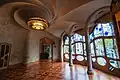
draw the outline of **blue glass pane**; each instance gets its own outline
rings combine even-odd
[[[113,39],[105,39],[105,44],[107,57],[116,59],[117,57],[117,56],[116,52],[114,48],[114,44]]]
[[[96,55],[99,56],[104,56],[104,52],[103,41],[102,39],[97,39],[96,41],[95,39],[95,44],[96,48],[95,46],[96,50]]]
[[[103,28],[104,36],[113,36],[113,26],[109,23],[104,23],[102,24]]]
[[[94,38],[94,33],[91,33],[89,37],[90,39],[91,42]]]
[[[77,34],[74,34],[71,38],[71,43],[78,42],[76,41],[81,41],[85,42],[85,36],[80,35],[76,33]]]
[[[75,42],[78,41],[83,41],[83,37],[82,36],[78,34],[74,34],[74,38]]]
[[[66,36],[65,43],[65,44],[69,44],[69,40],[68,36]]]
[[[94,30],[94,36],[96,37],[103,36],[103,29],[101,24],[97,24],[97,25]]]

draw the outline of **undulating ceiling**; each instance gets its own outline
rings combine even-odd
[[[0,17],[3,16],[5,16],[5,18],[13,19],[13,22],[18,24],[22,27],[29,30],[32,30],[26,23],[27,20],[32,17],[41,17],[47,20],[50,24],[49,28],[46,31],[52,34],[57,37],[60,37],[62,33],[70,28],[71,26],[77,24],[76,29],[79,29],[87,27],[86,25],[91,15],[92,17],[90,23],[95,21],[98,17],[96,18],[97,17],[92,15],[95,11],[98,13],[100,13],[101,12],[96,10],[100,10],[99,9],[104,7],[106,8],[102,10],[100,16],[104,14],[105,13],[109,12],[109,7],[111,4],[111,0],[1,0],[0,3],[0,10],[2,11]]]

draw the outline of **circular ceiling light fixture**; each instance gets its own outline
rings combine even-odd
[[[34,18],[30,18],[27,22],[27,25],[31,27],[32,29],[39,30],[43,30],[47,28],[48,28],[48,23],[45,19],[37,17],[32,17]]]

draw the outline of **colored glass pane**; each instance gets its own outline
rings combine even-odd
[[[73,38],[75,42],[79,41],[83,41],[83,36],[82,36],[78,34],[74,34],[73,37]]]
[[[105,36],[113,36],[113,26],[109,23],[104,23],[102,24],[104,35]]]
[[[83,48],[82,43],[76,43],[76,54],[83,54]]]
[[[119,59],[119,57],[118,48],[116,43],[116,39],[114,39],[114,48],[116,52],[116,58]]]
[[[117,57],[116,52],[114,48],[114,44],[113,39],[105,39],[105,44],[107,57],[111,58],[115,58],[116,60]]]
[[[103,36],[103,29],[101,24],[97,24],[97,25],[94,30],[94,36],[96,37]]]
[[[69,39],[67,35],[65,39],[65,44],[69,44]]]
[[[94,33],[91,33],[89,37],[89,38],[91,42],[94,38]]]
[[[69,59],[69,54],[65,54],[65,58],[68,59]]]
[[[69,46],[64,45],[64,53],[69,53]]]
[[[114,67],[116,68],[120,68],[120,61],[110,60],[110,64]]]
[[[71,43],[74,43],[74,36],[75,35],[71,36]]]
[[[83,36],[83,42],[85,42],[85,36]]]
[[[97,56],[104,56],[104,52],[103,41],[102,39],[99,39],[95,40],[96,52]]]
[[[84,42],[84,55],[87,56],[86,51],[86,44]]]
[[[106,64],[106,60],[104,58],[100,57],[98,57],[97,60],[98,64],[102,66],[105,66]]]
[[[92,58],[92,61],[95,62],[96,62],[96,58]]]
[[[77,56],[76,60],[77,59],[79,61],[83,61],[84,59],[84,57],[82,56]]]

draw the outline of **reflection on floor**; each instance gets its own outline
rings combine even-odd
[[[73,65],[73,67],[69,67],[69,64],[68,63],[64,63],[56,62],[58,63],[53,63],[46,61],[41,61],[39,62],[33,63],[26,66],[24,65],[17,65],[13,66],[10,68],[6,70],[2,71],[0,71],[0,80],[120,80],[120,78],[119,78],[112,76],[108,75],[97,70],[94,70],[94,75],[92,76],[88,76],[86,72],[87,68],[83,66],[79,65]]]

